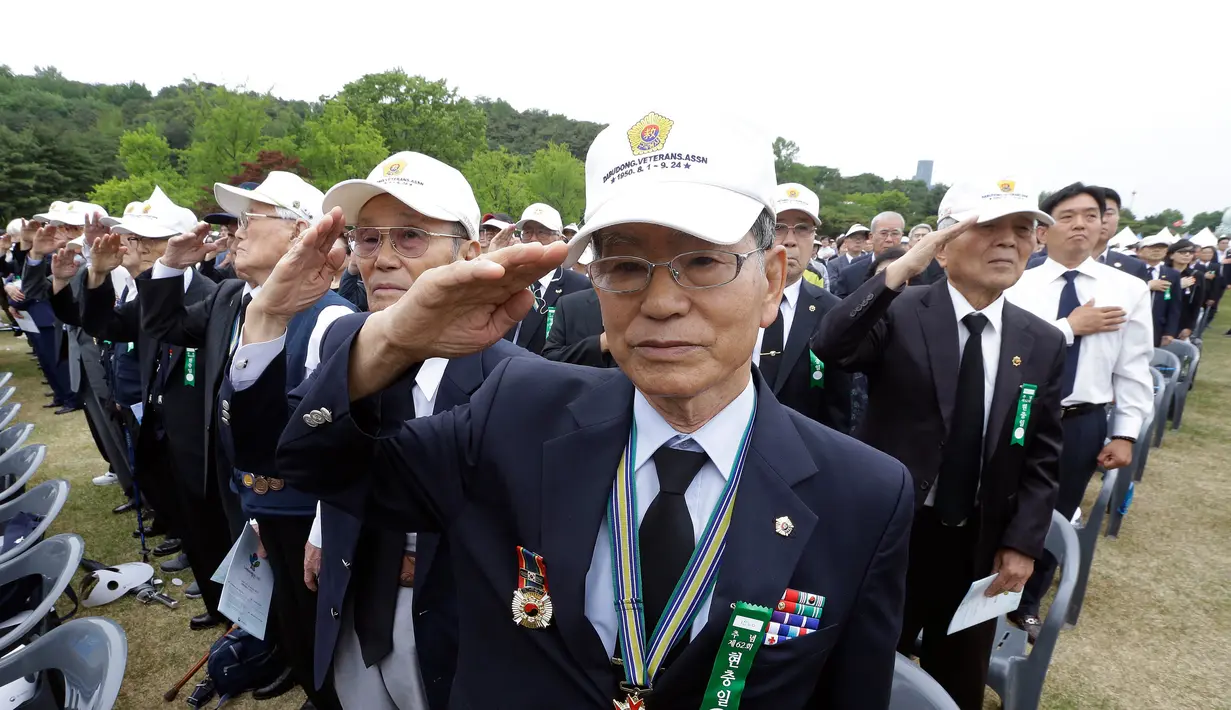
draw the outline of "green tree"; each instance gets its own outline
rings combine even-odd
[[[534,200],[551,205],[558,210],[566,223],[580,221],[585,209],[585,165],[571,154],[567,146],[553,143],[546,148],[535,152],[526,181]]]
[[[799,152],[799,148],[794,142],[778,136],[773,142],[772,146],[775,157],[775,171],[780,183],[783,182],[782,177],[783,173],[794,164]]]
[[[331,100],[324,103],[320,110],[308,117],[283,151],[298,156],[311,181],[320,189],[327,190],[335,184],[347,179],[364,177],[389,154],[380,132],[368,122],[362,121],[340,101]]]
[[[1219,210],[1199,213],[1195,215],[1187,226],[1188,231],[1194,234],[1206,228],[1212,231],[1221,224],[1223,211]]]
[[[128,203],[148,199],[156,186],[161,188],[172,201],[181,206],[192,207],[198,204],[203,198],[202,190],[190,186],[182,176],[173,170],[166,169],[124,178],[112,178],[96,186],[88,195],[90,201],[101,206],[112,215],[120,215]]]
[[[194,185],[211,185],[243,170],[242,163],[255,160],[267,141],[262,131],[270,120],[268,113],[270,97],[230,91],[224,87],[215,87],[207,93],[194,125],[192,143],[184,153],[185,173]]]
[[[119,160],[128,176],[142,175],[171,168],[171,149],[165,137],[159,133],[153,123],[148,123],[140,129],[124,133],[120,139],[118,153]]]
[[[459,168],[471,185],[482,212],[504,212],[515,216],[533,201],[522,164],[522,158],[502,148],[498,150],[481,150]]]
[[[533,109],[519,112],[504,100],[493,100],[481,96],[475,99],[475,104],[485,112],[487,117],[487,144],[493,151],[503,147],[514,153],[529,155],[553,142],[568,145],[575,157],[583,160],[594,138],[604,126],[596,123],[571,119],[566,116]]]
[[[427,154],[451,165],[461,165],[486,145],[486,116],[482,110],[447,86],[444,80],[430,81],[421,76],[411,76],[398,69],[377,74],[370,74],[346,85],[337,97],[362,121],[368,122],[380,132],[388,149],[393,152],[409,150]]]

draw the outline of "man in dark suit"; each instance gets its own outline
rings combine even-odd
[[[1034,224],[1052,219],[1038,209],[1033,192],[1006,181],[953,185],[941,203],[940,231],[927,235],[901,259],[858,289],[826,317],[815,345],[821,358],[868,373],[870,400],[859,438],[905,463],[914,477],[916,512],[910,543],[910,567],[900,651],[910,654],[922,629],[921,665],[945,688],[963,710],[981,709],[996,621],[991,620],[949,635],[946,629],[972,582],[997,574],[986,595],[1021,590],[1042,554],[1056,494],[1060,445],[1060,383],[1065,353],[1063,336],[1054,326],[1005,301],[1002,293],[1020,277],[1034,245]],[[948,278],[929,287],[902,287],[934,257],[944,264]]]
[[[905,219],[897,212],[882,212],[874,217],[871,223],[870,238],[871,251],[844,268],[831,289],[834,294],[840,298],[844,298],[850,294],[869,278],[869,268],[877,256],[887,249],[900,247],[905,227]],[[922,271],[916,277],[925,275]]]
[[[597,293],[591,288],[564,296],[557,302],[551,327],[542,355],[550,360],[594,367],[616,367],[615,362],[607,345]]]
[[[832,291],[842,271],[863,256],[870,232],[865,226],[855,224],[850,226],[847,232],[837,240],[837,246],[838,254],[826,262],[828,290]]]
[[[305,555],[305,583],[318,591],[314,670],[317,685],[331,676],[344,707],[384,710],[407,708],[447,708],[457,655],[458,600],[447,543],[437,533],[406,534],[369,525],[335,505],[323,501]],[[404,151],[381,162],[367,180],[350,180],[331,188],[323,204],[338,208],[354,228],[348,234],[355,261],[375,312],[386,310],[429,269],[480,256],[479,208],[462,173],[428,156]],[[264,368],[285,370],[286,353],[275,344],[272,355],[263,341],[243,346],[235,356],[250,361],[244,372],[235,371],[224,391],[234,388],[233,432],[238,468],[257,471],[274,467],[273,446],[298,402],[298,393],[286,393],[281,376],[263,377]],[[451,360],[435,359],[420,369],[413,382],[388,390],[381,408],[392,417],[408,420],[450,410],[465,403],[493,369],[507,357],[531,357],[527,351],[503,340],[482,352]],[[322,342],[322,358],[328,358],[362,326],[365,315],[335,323]],[[245,324],[245,342],[271,326],[276,336],[286,325],[255,306]],[[313,275],[295,271],[295,262],[279,268],[276,278],[303,282]],[[240,414],[239,400],[260,402],[263,411]]]
[[[748,673],[741,708],[887,708],[899,619],[911,498],[908,475],[900,464],[779,404],[750,364],[758,329],[773,322],[785,275],[785,251],[773,245],[773,158],[769,143],[742,140],[740,128],[678,114],[638,113],[598,134],[587,158],[589,219],[570,245],[523,244],[426,272],[395,305],[369,318],[323,367],[284,432],[277,462],[296,481],[376,525],[403,531],[442,531],[453,552],[454,574],[468,613],[461,614],[453,707],[541,708],[660,707],[700,707],[708,683],[731,664]],[[592,267],[616,369],[582,368],[520,357],[503,362],[463,408],[409,423],[383,412],[383,391],[420,373],[423,361],[481,351],[501,337],[533,300],[526,287],[585,249],[597,232]],[[768,624],[749,619],[763,647],[731,656],[727,624],[750,612],[731,609],[736,601],[806,612],[814,622],[784,614]],[[284,290],[262,292],[263,309],[309,297],[302,279],[289,279]],[[687,159],[641,172],[619,167],[664,147]],[[344,475],[322,463],[324,451],[351,462]],[[315,235],[296,246],[296,255],[311,254]],[[634,511],[611,500],[629,501],[634,488],[640,501]],[[356,485],[369,487],[362,501],[347,497]],[[233,405],[237,413],[257,404],[245,398]],[[715,570],[718,545],[724,544],[720,572]]]
[[[1200,271],[1204,287],[1204,313],[1195,337],[1201,337],[1205,329],[1216,315],[1219,302],[1227,287],[1227,282],[1224,277],[1222,265],[1218,263],[1216,246],[1204,246],[1199,251],[1196,266]]]
[[[839,302],[839,298],[803,279],[817,229],[821,225],[819,197],[805,186],[793,182],[777,186],[775,242],[787,251],[786,283],[777,319],[763,331],[752,358],[780,402],[804,415],[843,433],[849,433],[851,428],[851,392],[853,385],[850,375],[831,363],[825,363],[811,351],[809,341],[826,313]]]
[[[1150,281],[1149,270],[1143,261],[1135,257],[1108,248],[1108,243],[1117,234],[1119,227],[1121,200],[1120,196],[1113,188],[1101,187],[1105,202],[1105,209],[1103,217],[1103,226],[1100,239],[1094,248],[1092,255],[1097,261],[1140,278],[1144,281]]]
[[[1143,239],[1138,249],[1138,254],[1146,264],[1150,278],[1147,283],[1152,293],[1154,321],[1154,347],[1168,344],[1179,334],[1181,311],[1181,276],[1179,272],[1163,263],[1168,247],[1175,239],[1165,230],[1157,234]]]

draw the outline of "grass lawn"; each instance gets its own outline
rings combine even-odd
[[[1169,432],[1162,449],[1155,450],[1118,541],[1100,540],[1080,625],[1062,634],[1048,677],[1043,707],[1059,710],[1231,709],[1228,673],[1231,668],[1231,558],[1224,547],[1231,538],[1231,428],[1227,405],[1231,384],[1231,340],[1221,337],[1231,321],[1226,315],[1208,331],[1199,382],[1189,399],[1182,432]],[[86,557],[113,564],[140,559],[132,514],[113,516],[109,510],[123,501],[118,486],[94,487],[89,480],[107,469],[94,447],[82,413],[57,417],[41,407],[46,388],[24,340],[0,334],[0,371],[13,371],[17,392],[12,400],[24,403],[16,421],[35,423],[31,442],[49,444],[49,453],[35,480],[62,478],[72,483],[70,499],[51,532],[76,532],[86,540]],[[222,631],[189,632],[188,619],[204,609],[199,601],[187,600],[166,574],[164,590],[181,603],[179,609],[142,605],[130,596],[92,612],[117,620],[128,633],[129,653],[125,683],[116,707],[125,710],[163,708],[162,694],[189,669]],[[227,708],[296,709],[304,700],[299,690],[275,700],[257,704],[248,697],[229,702]],[[193,576],[187,571],[177,574],[187,586]],[[174,705],[181,707],[191,683]],[[990,698],[986,708],[998,707]]]

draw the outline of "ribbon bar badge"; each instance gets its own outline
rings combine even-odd
[[[511,607],[513,621],[523,627],[533,629],[544,629],[549,626],[553,613],[553,604],[548,592],[545,564],[541,556],[518,545],[518,586],[513,595]]]
[[[1022,384],[1011,440],[1011,445],[1024,446],[1025,435],[1030,416],[1032,402],[1037,392],[1038,387],[1034,384]]]

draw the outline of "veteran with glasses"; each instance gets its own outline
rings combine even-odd
[[[644,110],[614,121],[595,138],[587,158],[587,220],[569,245],[526,243],[425,271],[395,304],[370,316],[340,344],[307,388],[281,439],[277,464],[294,482],[371,524],[402,532],[438,532],[449,546],[461,604],[452,707],[573,708],[684,708],[739,702],[747,710],[831,707],[884,710],[888,705],[904,590],[907,534],[914,499],[902,464],[784,407],[751,362],[761,329],[776,320],[787,273],[785,249],[775,244],[776,190],[771,145],[714,116]],[[388,410],[389,397],[421,375],[433,358],[456,358],[489,349],[533,305],[532,283],[577,259],[592,242],[595,259],[590,266],[616,368],[579,367],[527,357],[507,359],[471,396],[469,404],[440,415],[408,420]],[[317,293],[308,280],[275,276],[261,297],[271,304],[310,301]],[[291,257],[327,269],[330,233],[306,236]],[[261,399],[238,392],[233,408],[248,418]],[[724,673],[747,679],[739,699],[723,691]],[[726,646],[732,628],[751,630],[739,655]]]
[[[862,285],[870,276],[870,268],[877,256],[887,249],[900,246],[905,227],[905,218],[896,212],[886,211],[876,215],[870,223],[869,244],[871,251],[851,263],[836,279],[832,289],[834,295],[844,298]]]

